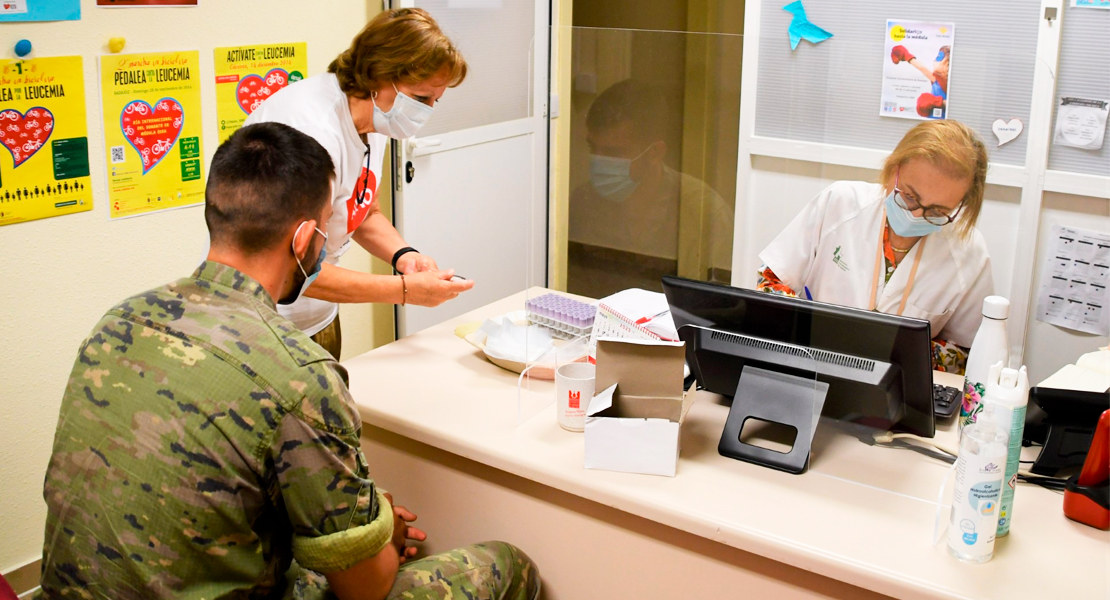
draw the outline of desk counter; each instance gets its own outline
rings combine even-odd
[[[669,542],[718,566],[713,578],[748,569],[760,580],[775,579],[806,597],[863,597],[867,592],[905,598],[1110,598],[1110,538],[1106,533],[1068,520],[1061,511],[1062,495],[1027,484],[1017,488],[1012,534],[998,541],[994,560],[984,565],[965,565],[947,555],[944,542],[932,544],[938,490],[950,467],[924,452],[868,445],[869,430],[823,419],[815,435],[810,472],[792,475],[722,457],[715,450],[729,408],[718,396],[700,392],[682,429],[678,474],[673,478],[584,470],[582,435],[560,429],[551,405],[526,420],[518,417],[517,376],[495,366],[453,332],[458,325],[520,309],[526,296],[522,293],[347,361],[352,392],[368,430],[367,451],[375,477],[419,514],[423,503],[445,513],[467,506],[489,514],[437,514],[423,522],[450,523],[452,518],[474,520],[514,542],[513,529],[496,527],[502,507],[438,499],[432,482],[415,483],[413,477],[444,477],[444,473],[416,475],[388,462],[409,459],[438,470],[451,454],[501,472],[494,476],[467,474],[450,493],[467,495],[466,481],[523,478],[506,497],[506,503],[528,489],[539,503],[549,491],[563,509],[582,512],[582,499],[600,505],[598,515],[572,527],[608,526],[618,521],[631,545],[642,532],[673,528],[702,540],[680,536]],[[531,516],[512,509],[504,517],[522,519],[532,546],[526,548],[544,572],[549,597],[577,597],[560,592],[564,570],[546,568],[542,558],[555,554],[542,541],[566,545],[566,532],[545,539],[543,511]],[[553,383],[533,381],[524,397],[553,396]],[[437,451],[386,448],[407,439]],[[749,556],[754,566],[742,564],[746,552],[792,568],[780,568]],[[937,438],[955,445],[951,422]],[[619,512],[638,517],[628,525]],[[812,573],[821,576],[816,582],[804,581]]]

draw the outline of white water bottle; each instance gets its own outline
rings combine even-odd
[[[1016,488],[1023,434],[1028,401],[1029,389],[1028,375],[1024,366],[1019,370],[1004,368],[1001,362],[991,367],[983,401],[984,411],[979,420],[986,418],[994,419],[994,424],[1008,432],[1009,442],[996,536],[1001,537],[1007,535],[1011,525],[1013,501]]]
[[[975,421],[981,407],[981,401],[985,392],[991,366],[1001,361],[1005,365],[1008,360],[1008,341],[1006,329],[1010,301],[1000,296],[989,296],[984,299],[982,323],[973,341],[966,366],[964,388],[964,399],[961,405],[958,427],[960,431],[967,425]]]
[[[990,413],[995,408],[990,406],[979,420],[966,426],[961,437],[956,469],[956,480],[952,500],[952,511],[947,537],[948,553],[962,561],[974,563],[984,563],[992,558],[995,541],[1009,437],[1007,431],[1000,427]]]

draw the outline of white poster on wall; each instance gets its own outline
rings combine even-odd
[[[1110,233],[1054,225],[1052,230],[1043,268],[1037,311],[1037,320],[1079,331],[1100,335],[1110,335],[1110,295]]]
[[[922,120],[947,118],[951,56],[954,42],[954,23],[936,23],[896,20],[888,20],[886,26],[883,65],[882,92],[880,116]]]
[[[1094,150],[1101,149],[1104,139],[1108,114],[1110,114],[1110,102],[1105,101],[1070,97],[1062,97],[1058,108],[1054,139],[1055,145]]]

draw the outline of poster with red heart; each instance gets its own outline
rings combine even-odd
[[[261,103],[282,89],[305,78],[307,74],[307,43],[289,43],[252,46],[221,47],[215,49],[215,62],[219,139],[221,143],[242,127],[245,120]]]
[[[91,210],[93,205],[89,165],[83,70],[81,56],[40,58],[29,60],[0,60],[0,225],[4,225]]]
[[[97,0],[97,7],[121,7],[144,6],[198,6],[198,0]]]
[[[195,51],[102,56],[100,64],[102,99],[108,175],[109,215],[111,219],[129,217],[203,203],[204,193],[199,53]]]

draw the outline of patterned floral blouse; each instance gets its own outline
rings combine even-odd
[[[932,343],[932,354],[933,366],[935,370],[963,375],[966,367],[969,349],[939,338],[933,338]],[[768,266],[764,265],[760,267],[756,289],[760,291],[794,297],[798,297],[797,293],[781,280]],[[889,230],[884,230],[883,244],[886,267],[885,272],[885,279],[888,284],[896,268],[895,253],[889,239]]]

